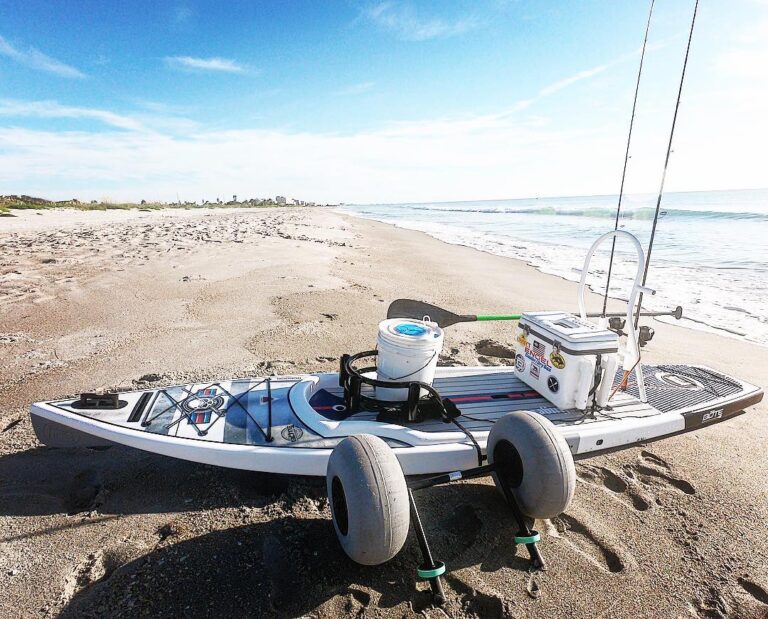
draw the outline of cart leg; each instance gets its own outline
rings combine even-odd
[[[440,561],[434,561],[425,535],[418,511],[415,502],[412,490],[409,488],[408,492],[410,505],[411,518],[420,548],[422,553],[423,563],[417,570],[419,576],[429,581],[432,590],[433,600],[437,605],[442,605],[445,601],[445,596],[440,576],[445,572],[445,564]]]
[[[515,542],[519,544],[524,544],[528,551],[531,559],[532,567],[537,570],[545,570],[546,566],[537,544],[540,539],[540,534],[536,531],[529,528],[516,500],[512,492],[505,485],[500,484],[518,526],[518,531],[515,537]]]

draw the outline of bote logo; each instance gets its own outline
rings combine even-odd
[[[281,435],[284,439],[293,443],[299,440],[303,435],[303,431],[302,429],[291,424],[287,426],[281,431]]]

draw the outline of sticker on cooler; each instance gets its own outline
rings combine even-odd
[[[548,372],[552,370],[552,367],[546,355],[546,346],[542,343],[534,339],[532,346],[525,345],[525,357],[533,363]],[[536,377],[538,379],[538,373]]]
[[[549,356],[551,362],[554,367],[558,369],[564,369],[566,364],[564,357],[560,353],[553,350],[553,351]]]

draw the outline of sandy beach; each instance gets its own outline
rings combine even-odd
[[[45,448],[35,439],[28,413],[29,403],[88,391],[141,388],[228,377],[335,370],[338,356],[371,348],[389,302],[401,296],[422,299],[463,313],[576,308],[576,285],[512,260],[441,242],[422,234],[317,208],[79,212],[74,210],[20,211],[0,221],[0,617],[204,616],[551,617],[768,617],[768,476],[766,402],[733,420],[676,438],[577,463],[578,490],[569,512],[539,525],[549,570],[531,575],[524,551],[515,554],[513,521],[489,479],[461,482],[420,492],[419,500],[436,556],[448,564],[446,607],[432,609],[426,584],[414,582],[419,553],[413,535],[397,558],[380,567],[361,568],[345,556],[333,533],[323,480],[242,473],[174,460],[118,446],[103,450]],[[702,363],[765,387],[768,383],[767,349],[738,340],[648,320],[657,331],[644,356],[651,362]],[[442,362],[469,365],[510,364],[497,348],[479,344],[483,340],[511,344],[511,323],[479,323],[448,328]]]

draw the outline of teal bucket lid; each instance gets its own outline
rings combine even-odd
[[[428,331],[425,327],[417,324],[409,323],[403,323],[394,327],[394,331],[399,334],[402,335],[417,337],[425,335]]]

